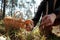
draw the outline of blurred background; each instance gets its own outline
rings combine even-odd
[[[20,18],[20,17],[26,20],[27,19],[32,19],[36,13],[37,11],[37,9],[42,0],[0,0],[0,19],[2,19],[6,16],[10,16],[13,17],[14,15],[15,13],[16,15],[15,14],[16,18]]]

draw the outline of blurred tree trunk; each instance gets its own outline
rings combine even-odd
[[[3,3],[4,6],[3,7],[3,15],[2,20],[5,16],[5,8],[6,0],[3,0],[4,5]]]

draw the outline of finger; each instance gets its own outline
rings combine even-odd
[[[46,22],[45,24],[42,24],[45,26],[49,26],[53,24],[49,22],[51,21]]]
[[[43,22],[39,25],[42,26],[44,25],[45,27],[46,22],[47,21]]]
[[[50,19],[48,17],[45,21],[44,19],[44,22],[42,21],[41,25],[47,26],[51,25]]]
[[[42,20],[42,21],[46,20],[48,16],[47,15],[43,17]]]
[[[52,25],[53,23],[51,19],[49,17],[48,20],[49,24],[47,25]]]
[[[47,18],[43,21],[42,19],[41,25],[45,24],[49,22],[48,18]]]

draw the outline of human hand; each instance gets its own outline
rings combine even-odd
[[[53,12],[52,14],[46,15],[42,18],[42,21],[41,26],[45,25],[43,26],[49,26],[53,24],[56,18],[56,16]]]

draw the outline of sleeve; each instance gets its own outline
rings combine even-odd
[[[55,9],[54,12],[58,20],[59,18],[60,20],[60,7],[59,7]]]
[[[34,27],[36,25],[39,20],[40,17],[45,5],[45,1],[42,1],[38,8],[38,9],[35,16],[32,20],[34,21]]]
[[[57,16],[60,12],[60,7],[59,7],[55,9],[54,12]]]

